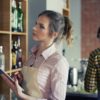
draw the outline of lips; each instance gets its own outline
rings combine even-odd
[[[36,35],[36,32],[31,33],[34,35]]]

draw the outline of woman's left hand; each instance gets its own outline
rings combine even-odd
[[[18,97],[23,98],[23,96],[26,94],[23,93],[24,89],[20,86],[18,81],[16,77],[13,79],[15,80],[15,84],[16,88],[14,92],[15,92],[15,93]]]
[[[17,96],[22,100],[37,100],[35,98],[25,94],[23,91],[25,90],[20,86],[18,81],[16,77],[14,78],[15,80],[15,87],[16,89],[14,91]]]

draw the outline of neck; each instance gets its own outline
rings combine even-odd
[[[38,51],[37,54],[43,53],[41,52],[46,49],[52,45],[54,43],[52,42],[48,42],[50,43],[45,42],[41,42],[39,45]]]

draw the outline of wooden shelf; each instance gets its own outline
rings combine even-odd
[[[11,32],[12,35],[26,35],[26,33],[22,32]]]
[[[17,68],[19,69],[14,69],[7,71],[5,71],[7,74],[14,73],[14,72],[21,71],[21,68]]]
[[[0,0],[0,8],[1,6],[0,11],[0,45],[3,46],[3,50],[5,57],[5,72],[10,75],[11,75],[16,72],[21,70],[21,68],[16,69],[12,69],[12,49],[13,45],[12,47],[13,40],[14,42],[18,40],[18,37],[20,37],[20,48],[22,49],[22,53],[23,63],[25,62],[28,56],[28,39],[27,41],[28,37],[28,25],[27,27],[28,21],[28,0],[20,0],[16,0],[17,5],[19,1],[23,2],[22,3],[22,7],[24,18],[23,23],[23,27],[24,31],[22,32],[12,32],[11,29],[11,4],[12,0]],[[5,95],[5,99],[8,100],[12,100],[12,94],[10,89],[2,79],[0,76],[0,94],[1,94]]]
[[[16,32],[4,31],[0,31],[0,34],[7,34],[11,35],[9,34],[16,35],[26,35],[26,33],[24,32]]]
[[[69,3],[70,0],[66,0],[66,6],[67,7],[63,8],[63,15],[65,16],[69,16],[70,12],[70,8]]]
[[[0,34],[10,34],[10,32],[8,31],[0,31]]]
[[[11,73],[18,72],[16,71],[21,71],[21,68],[17,68],[19,69],[15,69],[11,70]]]
[[[64,8],[63,11],[63,15],[65,16],[69,16],[69,12],[70,12],[69,8]]]
[[[63,8],[64,11],[69,12],[71,10],[68,8]]]

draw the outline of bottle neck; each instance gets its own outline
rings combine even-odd
[[[22,4],[23,3],[19,2],[19,8],[22,9]]]
[[[12,2],[12,7],[16,8],[16,1],[14,0]]]

